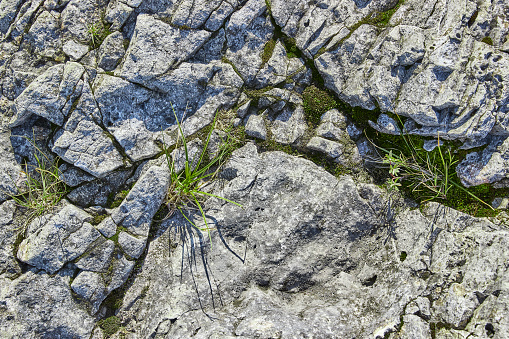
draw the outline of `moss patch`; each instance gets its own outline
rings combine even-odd
[[[263,52],[261,57],[262,61],[262,67],[268,62],[272,55],[276,44],[276,40],[272,39],[265,44]]]
[[[302,94],[303,100],[303,106],[305,114],[307,120],[314,125],[318,125],[320,121],[321,116],[326,112],[331,109],[337,107],[337,103],[333,96],[327,91],[313,85],[306,88]]]
[[[485,37],[480,41],[487,44],[491,46],[493,46],[493,40],[488,36],[486,37]]]
[[[119,329],[121,324],[120,319],[116,316],[112,316],[107,318],[99,321],[98,322],[99,327],[101,328],[106,338],[116,333]]]

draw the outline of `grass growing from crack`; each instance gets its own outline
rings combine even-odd
[[[204,211],[202,205],[205,199],[211,197],[217,198],[236,205],[242,207],[240,204],[220,196],[204,191],[205,185],[215,178],[222,164],[223,164],[231,150],[231,142],[228,135],[223,140],[215,156],[210,159],[208,158],[207,151],[213,130],[216,124],[218,115],[216,114],[211,128],[199,157],[192,156],[188,147],[188,143],[182,129],[181,124],[174,110],[173,113],[177,122],[179,134],[174,150],[173,157],[167,148],[163,146],[167,164],[170,171],[171,181],[167,196],[165,203],[169,211],[167,217],[171,216],[174,212],[178,210],[190,224],[201,231],[207,231],[211,243],[211,230]],[[190,209],[199,210],[204,222],[204,227],[199,227],[189,219],[183,211]],[[178,167],[180,160],[177,154],[180,138],[184,152],[184,160],[182,165]]]
[[[17,187],[17,194],[9,195],[14,201],[19,206],[27,209],[26,218],[26,225],[28,225],[33,219],[50,211],[63,199],[68,190],[62,179],[62,174],[57,166],[58,158],[53,160],[38,148],[34,142],[28,138],[26,138],[32,145],[35,149],[34,157],[36,161],[36,165],[25,163],[23,172],[26,178],[25,183],[22,187]]]
[[[414,142],[412,138],[402,133],[400,147],[386,148],[373,144],[377,149],[382,151],[383,155],[380,162],[389,168],[389,177],[387,181],[388,188],[392,190],[398,190],[404,186],[405,190],[409,191],[419,202],[436,201],[444,203],[448,205],[454,205],[453,200],[457,198],[458,193],[472,201],[482,204],[485,209],[494,210],[491,206],[462,185],[457,175],[455,168],[459,161],[458,157],[452,151],[450,147],[445,147],[440,145],[440,138],[438,138],[436,147],[431,151],[424,150],[422,146]]]

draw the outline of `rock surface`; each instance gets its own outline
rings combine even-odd
[[[328,0],[318,1],[296,0],[0,0],[0,333],[16,338],[101,338],[120,326],[113,338],[175,337],[316,338],[504,338],[509,331],[508,222],[506,211],[491,220],[475,218],[433,203],[418,207],[372,184],[362,167],[376,167],[376,152],[368,135],[409,133],[425,139],[426,150],[453,141],[465,156],[455,170],[466,187],[487,183],[496,188],[509,187],[509,6],[507,1],[467,0]],[[206,222],[197,210],[165,214],[170,179],[166,151],[178,169],[184,169],[185,153],[180,134],[187,136],[190,161],[195,164],[205,145],[209,129],[214,130],[204,157],[211,160],[224,140],[238,148],[213,183],[199,188],[241,204],[242,208],[219,198],[202,201]],[[69,188],[61,201],[33,220],[25,220],[31,214],[11,197],[26,190],[26,171],[33,174],[43,152]],[[261,152],[267,149],[283,149],[356,176],[334,176],[309,161],[279,152]],[[506,206],[505,194],[492,202],[501,209]],[[343,102],[328,105],[328,92]]]

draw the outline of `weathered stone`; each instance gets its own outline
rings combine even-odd
[[[399,127],[397,122],[386,114],[380,114],[380,115],[377,120],[376,124],[371,121],[369,121],[370,126],[377,130],[378,131],[387,134],[397,135],[401,135],[401,131]]]
[[[30,28],[26,36],[28,42],[34,51],[42,56],[50,58],[55,58],[62,48],[62,43],[60,35],[61,34],[59,22],[59,18],[56,13],[50,13],[45,11],[39,14],[34,24]]]
[[[286,108],[271,121],[270,129],[276,142],[283,144],[294,144],[304,135],[307,129],[307,125],[304,114],[303,108],[299,105],[294,109]]]
[[[245,133],[250,136],[264,140],[267,138],[267,132],[264,119],[261,115],[257,115],[253,114],[247,118],[247,122],[245,126]]]
[[[7,31],[11,23],[16,16],[17,9],[23,2],[23,0],[13,0],[15,1],[2,0],[0,3],[0,33],[4,34],[8,32]]]
[[[90,44],[92,39],[91,35],[89,31],[91,25],[96,25],[97,30],[103,28],[97,24],[101,22],[101,16],[104,12],[100,7],[96,5],[96,0],[71,0],[64,9],[61,16],[63,33],[66,38],[73,38],[86,44]]]
[[[90,271],[102,273],[106,273],[110,264],[113,254],[115,247],[115,243],[111,240],[106,240],[100,244],[96,245],[93,249],[80,258],[75,264],[79,269],[86,271]]]
[[[102,206],[106,207],[108,203],[111,203],[109,197],[119,191],[120,188],[124,186],[127,180],[132,173],[131,168],[126,170],[118,170],[111,173],[102,178],[94,178],[95,180],[85,183],[71,191],[67,196],[68,199],[75,204],[83,207],[90,206]]]
[[[21,268],[16,259],[15,255],[13,255],[15,242],[18,235],[18,229],[15,221],[14,220],[14,215],[16,208],[15,202],[11,200],[1,204],[0,207],[0,276],[5,276],[12,279],[21,274]]]
[[[205,24],[204,28],[211,31],[216,31],[222,26],[224,22],[227,18],[234,10],[238,5],[240,1],[232,1],[230,2],[226,1],[222,1],[220,6],[211,13]]]
[[[110,2],[110,4],[104,18],[106,22],[111,23],[110,30],[120,30],[133,11],[134,9],[126,4],[119,0],[115,0],[117,1]],[[104,46],[104,41],[103,44]]]
[[[3,311],[1,315],[0,326],[2,333],[15,337],[30,338],[47,336],[85,339],[89,338],[95,325],[94,319],[76,303],[69,288],[70,277],[59,275],[51,276],[42,271],[37,272],[29,271],[11,282],[0,294],[0,299],[3,306]]]
[[[0,129],[0,202],[4,201],[11,195],[18,194],[20,190],[23,190],[25,177],[21,167],[16,160],[10,141],[10,132],[5,129]]]
[[[116,149],[111,140],[108,136],[98,125],[91,121],[84,120],[79,123],[74,131],[64,131],[58,135],[54,143],[52,150],[59,155],[62,159],[87,172],[99,178],[103,177],[118,168],[124,165],[122,156]]]
[[[247,114],[250,107],[251,101],[252,100],[248,100],[247,102],[243,104],[238,108],[236,113],[239,118],[244,118]]]
[[[463,184],[468,187],[488,183],[493,183],[505,179],[509,176],[509,138],[505,138],[505,140],[495,139],[490,145],[480,152],[473,152],[468,154],[463,161],[458,164],[456,171]]]
[[[62,48],[64,53],[67,55],[74,61],[81,59],[89,50],[88,46],[77,42],[71,39],[65,42]]]
[[[64,114],[62,111],[69,98],[73,93],[77,84],[84,72],[84,68],[79,64],[70,62],[63,65],[57,65],[50,68],[42,75],[35,80],[16,98],[14,110],[16,114],[11,123],[11,127],[17,126],[23,123],[33,114],[39,115],[60,126],[62,126],[64,119]]]
[[[167,193],[169,185],[169,170],[164,163],[161,167],[155,166],[151,167],[138,181],[131,190],[117,210],[112,214],[112,218],[116,225],[126,228],[128,232],[136,236],[147,237],[152,219],[162,203]]]
[[[98,62],[98,66],[106,71],[110,71],[116,68],[117,65],[123,57],[125,53],[124,46],[124,38],[120,32],[116,32],[107,36],[101,45],[99,49]]]
[[[74,187],[79,185],[85,182],[93,181],[95,177],[75,167],[73,167],[67,164],[62,164],[59,168],[60,173],[60,177],[68,186]]]
[[[250,84],[258,72],[262,65],[262,61],[261,56],[265,45],[272,37],[274,29],[270,21],[270,18],[264,15],[267,8],[266,3],[262,0],[250,0],[240,9],[232,14],[226,26],[226,30],[227,50],[225,56],[234,65],[242,78],[246,83]]]
[[[96,314],[101,304],[110,293],[124,284],[128,277],[134,267],[134,262],[128,260],[121,254],[118,252],[109,267],[107,274],[83,270],[79,273],[74,280],[71,285],[72,290],[82,298],[88,300],[91,306],[91,314]]]
[[[136,259],[139,258],[145,248],[146,239],[141,240],[134,237],[125,232],[120,232],[118,238],[118,242],[123,251],[129,256]]]
[[[341,140],[345,138],[347,131],[346,132],[347,124],[346,117],[336,109],[328,111],[322,115],[320,124],[317,129],[316,132],[318,136],[334,140]]]
[[[100,237],[100,233],[91,225],[86,221],[92,218],[85,212],[69,204],[56,214],[49,216],[38,217],[36,221],[40,222],[39,228],[30,233],[26,239],[22,241],[17,252],[18,259],[29,264],[52,274],[59,270],[65,263],[76,258],[85,252],[94,241]]]
[[[110,238],[114,236],[117,232],[117,225],[116,225],[111,217],[107,217],[99,223],[96,227],[97,230],[105,237]]]
[[[147,15],[139,15],[137,19],[136,27],[126,54],[125,60],[122,67],[120,75],[130,81],[141,84],[150,88],[154,88],[154,81],[157,85],[158,80],[164,82],[164,74],[176,67],[191,56],[206,42],[210,35],[208,31],[197,31],[181,30]],[[162,76],[163,80],[158,79]]]

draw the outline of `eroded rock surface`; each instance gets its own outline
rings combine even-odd
[[[464,149],[474,149],[456,168],[465,187],[487,183],[497,187],[509,187],[509,9],[507,1],[329,0],[314,3],[306,0],[181,0],[0,0],[0,332],[13,337],[102,338],[97,321],[114,313],[122,322],[117,337],[321,337],[424,338],[503,337],[508,332],[507,215],[491,221],[474,218],[432,203],[415,210],[377,187],[345,176],[337,178],[308,161],[281,153],[258,153],[266,147],[297,150],[335,162],[358,174],[363,163],[377,155],[357,121],[340,110],[310,113],[321,97],[306,97],[306,87],[323,85],[345,103],[377,112],[368,124],[382,134],[410,133],[427,138],[425,148],[430,150],[445,140],[453,140]],[[196,228],[177,212],[159,225],[152,220],[161,216],[170,181],[164,151],[179,143],[177,118],[187,138],[192,159],[201,153],[209,127],[217,116],[207,155],[217,152],[233,115],[235,127],[257,141],[235,152],[212,189],[244,207],[213,199],[203,203],[211,233],[210,243],[201,214],[187,211]],[[24,169],[34,172],[38,147],[58,166],[69,189],[62,203],[26,224],[21,217],[29,212],[16,205],[11,196],[26,190]],[[106,298],[125,295],[121,309],[112,309]],[[178,168],[183,168],[184,148],[172,152]],[[403,130],[393,112],[403,119]]]

